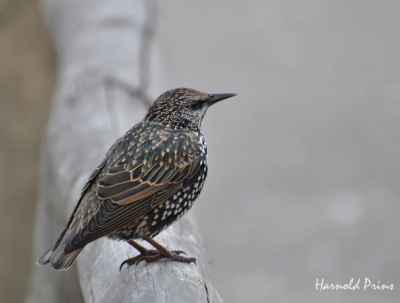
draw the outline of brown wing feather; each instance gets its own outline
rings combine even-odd
[[[69,230],[75,230],[74,235],[67,246],[64,252],[70,252],[98,238],[116,231],[133,222],[147,213],[156,206],[172,197],[182,187],[185,180],[192,177],[198,171],[202,157],[201,151],[198,145],[198,138],[196,134],[190,131],[176,131],[168,134],[162,133],[153,139],[154,144],[138,144],[117,160],[115,164],[104,168],[105,173],[101,174],[99,179],[95,186],[97,199],[100,204],[97,211],[86,222],[79,218],[79,211],[73,226]]]
[[[167,136],[159,136],[156,145],[152,145],[151,151],[143,149],[144,153],[138,157],[136,153],[134,159],[128,152],[128,157],[124,157],[104,175],[98,183],[97,196],[100,200],[112,199],[112,201],[118,204],[123,205],[141,200],[156,193],[166,185],[172,184],[178,184],[198,171],[201,152],[198,146],[198,139],[197,135],[190,131],[176,131]]]

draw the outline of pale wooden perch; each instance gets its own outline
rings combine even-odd
[[[155,2],[147,0],[121,0],[117,1],[101,0],[42,0],[45,19],[54,42],[58,66],[58,84],[55,92],[50,119],[42,148],[40,193],[35,232],[34,259],[38,257],[48,249],[58,237],[75,205],[86,179],[102,158],[109,147],[121,134],[143,118],[148,104],[148,64],[151,59],[150,45],[154,15]],[[28,302],[186,302],[223,302],[210,282],[205,255],[200,236],[190,212],[156,239],[171,249],[184,250],[189,256],[197,258],[197,265],[163,261],[124,268],[120,274],[118,270],[122,261],[138,253],[125,243],[112,241],[104,238],[89,244],[78,258],[77,265],[68,271],[58,272],[49,267],[33,266],[31,286]]]

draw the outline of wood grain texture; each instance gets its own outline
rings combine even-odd
[[[81,188],[92,171],[102,159],[111,144],[125,131],[144,117],[148,103],[149,80],[148,61],[152,60],[149,51],[155,7],[154,1],[122,0],[118,1],[94,0],[79,1],[43,0],[42,4],[46,23],[54,43],[58,65],[58,84],[54,95],[48,128],[42,145],[40,192],[35,233],[34,259],[39,256],[52,245],[63,228],[78,199]],[[122,261],[137,254],[129,245],[104,238],[89,244],[78,258],[77,266],[66,272],[57,272],[50,268],[34,265],[30,293],[27,302],[223,302],[210,282],[205,254],[200,236],[190,212],[156,239],[167,248],[186,251],[189,257],[197,257],[197,265],[163,261],[152,264],[142,264],[118,271]]]

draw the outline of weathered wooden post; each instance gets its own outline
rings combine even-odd
[[[156,4],[154,0],[119,0],[115,1],[99,0],[42,0],[46,23],[54,42],[58,66],[58,82],[54,96],[49,123],[42,147],[40,193],[35,234],[34,258],[38,257],[53,244],[66,223],[68,217],[76,203],[85,180],[103,157],[108,148],[123,132],[142,119],[149,103],[149,73],[148,69],[151,51],[150,46]],[[101,239],[88,245],[79,256],[77,264],[70,271],[57,272],[49,267],[33,266],[31,286],[28,302],[183,302],[223,302],[211,284],[200,236],[190,212],[176,224],[156,238],[169,248],[183,250],[197,259],[197,265],[163,261],[152,264],[141,264],[136,267],[125,268],[119,273],[119,266],[122,261],[138,253],[126,244],[105,239]]]

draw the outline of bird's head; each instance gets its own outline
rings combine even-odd
[[[235,96],[237,94],[209,94],[197,91],[193,89],[185,88],[177,88],[164,93],[156,99],[150,107],[144,121],[161,124],[174,129],[181,129],[200,130],[201,124],[207,110],[210,106],[222,100]]]

